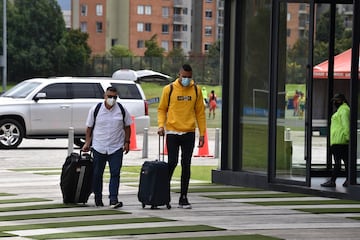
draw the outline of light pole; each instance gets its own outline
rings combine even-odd
[[[7,10],[6,4],[7,0],[3,0],[3,53],[1,61],[1,65],[3,68],[3,78],[2,85],[3,91],[6,91],[7,81],[7,21],[6,8]]]

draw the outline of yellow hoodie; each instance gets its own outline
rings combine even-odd
[[[173,89],[170,98],[170,103],[169,100],[170,88],[170,84],[166,85],[163,89],[158,108],[158,127],[164,127],[167,131],[186,132],[195,132],[196,122],[199,129],[200,136],[204,136],[206,128],[206,124],[205,109],[203,101],[203,97],[199,86],[196,85],[197,96],[194,87],[194,83],[193,79],[187,87],[182,86],[179,79],[176,79],[173,83]]]

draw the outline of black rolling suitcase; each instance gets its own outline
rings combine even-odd
[[[61,177],[60,181],[60,185],[63,197],[63,201],[65,204],[70,203],[86,203],[92,191],[93,162],[90,154],[81,152],[79,153],[72,153],[67,157],[65,162],[62,167]]]
[[[140,174],[139,188],[138,193],[138,199],[142,204],[143,209],[146,205],[150,205],[152,209],[156,209],[159,206],[165,205],[169,209],[171,208],[170,201],[170,185],[169,176],[168,163],[164,161],[164,154],[162,162],[160,159],[160,135],[159,138],[159,160],[151,161],[145,161],[142,166]],[[163,148],[164,150],[164,136],[163,139]]]

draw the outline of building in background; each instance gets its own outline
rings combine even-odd
[[[309,23],[308,19],[310,11],[308,4],[304,3],[297,4],[295,3],[288,3],[287,6],[288,13],[287,16],[287,40],[288,44],[287,48],[291,49],[298,40],[305,37],[306,39],[306,35],[309,30]],[[353,22],[352,23],[353,15],[353,6],[349,4],[337,4],[337,13],[343,17],[343,23],[346,30],[351,30]],[[323,16],[321,15],[328,11],[328,4],[318,4],[315,9],[317,18],[315,21],[319,21],[319,16]]]
[[[112,1],[101,0],[103,1],[91,0],[72,0],[71,13],[71,24],[73,29],[79,29],[83,32],[87,32],[89,35],[88,43],[92,50],[93,54],[100,54],[104,53],[106,49],[107,23],[107,16],[106,11],[107,3]]]
[[[212,44],[222,37],[223,0],[169,0],[165,1],[153,0],[139,0],[135,1],[125,0],[72,0],[71,5],[71,26],[75,29],[81,29],[81,31],[89,33],[89,44],[92,49],[94,55],[101,55],[108,51],[111,47],[118,44],[126,47],[137,56],[143,56],[145,51],[145,41],[150,40],[155,34],[159,46],[165,49],[165,54],[175,48],[182,48],[185,54],[204,54]]]
[[[309,16],[309,8],[307,4],[303,3],[299,4],[295,4],[289,3],[287,6],[288,11],[287,18],[287,41],[288,45],[287,47],[288,49],[292,48],[297,41],[302,38],[306,38],[306,34],[309,30],[309,23],[307,20]]]
[[[65,22],[65,25],[66,29],[71,29],[71,11],[69,10],[62,10],[63,17]]]

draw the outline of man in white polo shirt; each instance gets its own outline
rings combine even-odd
[[[93,186],[93,190],[95,197],[95,205],[99,207],[104,206],[102,199],[103,179],[104,170],[106,166],[106,162],[109,162],[110,175],[109,192],[110,207],[115,208],[122,207],[123,203],[118,200],[118,193],[120,182],[120,172],[122,165],[123,153],[127,154],[129,151],[130,137],[131,133],[130,126],[132,122],[131,117],[128,111],[116,102],[117,96],[117,89],[113,87],[108,87],[104,95],[105,101],[99,105],[93,106],[89,111],[86,123],[86,138],[85,143],[82,149],[85,152],[89,151],[91,146],[93,151],[94,161]]]

